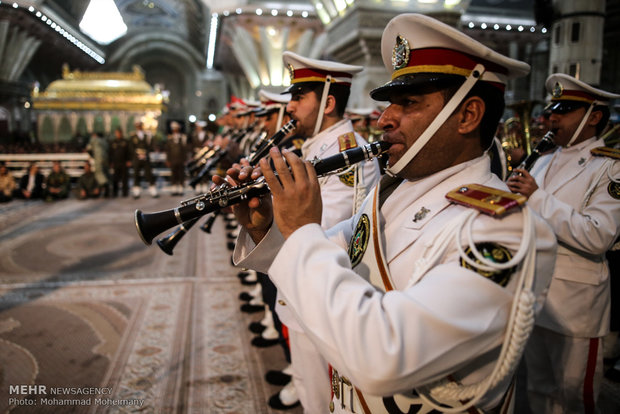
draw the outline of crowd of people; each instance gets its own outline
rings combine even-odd
[[[171,170],[172,195],[182,194],[185,182],[185,164],[191,157],[194,146],[201,146],[205,143],[199,141],[193,145],[186,135],[181,133],[177,122],[170,122],[171,132],[161,144],[155,141],[153,132],[144,130],[142,121],[137,121],[134,129],[127,138],[120,127],[114,130],[113,137],[109,139],[99,132],[92,132],[90,140],[79,146],[73,143],[57,144],[12,144],[2,146],[8,154],[82,153],[87,152],[90,159],[81,166],[82,175],[72,178],[65,170],[62,161],[54,161],[48,175],[41,173],[39,162],[31,162],[19,178],[15,178],[5,162],[0,165],[0,202],[8,202],[15,198],[28,200],[39,199],[50,201],[65,199],[73,195],[80,199],[118,197],[127,197],[131,194],[136,198],[140,197],[142,180],[146,182],[151,196],[156,197],[160,194],[155,184],[152,154],[163,151],[166,155],[166,166]],[[195,131],[198,136],[205,124],[201,122],[197,124]],[[133,176],[129,177],[132,170]]]
[[[549,76],[545,87],[552,98],[538,119],[541,135],[549,131],[556,147],[543,151],[506,151],[498,126],[505,110],[504,90],[508,80],[528,75],[529,64],[503,56],[457,30],[425,15],[401,14],[390,21],[383,34],[381,53],[392,80],[369,93],[381,110],[347,111],[352,79],[363,67],[283,52],[283,63],[290,71],[291,85],[280,93],[259,91],[260,102],[231,101],[216,122],[217,130],[206,130],[200,121],[188,137],[174,121],[164,145],[172,194],[183,194],[187,184],[202,193],[213,183],[223,189],[260,179],[266,180],[271,193],[246,199],[225,212],[228,241],[242,284],[253,287],[240,295],[242,312],[264,312],[262,320],[250,324],[254,347],[281,346],[289,366],[264,373],[266,381],[283,387],[267,401],[272,408],[284,410],[301,405],[306,413],[469,412],[510,412],[515,403],[515,373],[520,363],[526,368],[527,394],[522,396],[532,413],[595,413],[605,368],[610,379],[620,379],[616,338],[609,330],[618,331],[618,319],[609,310],[618,303],[611,289],[620,230],[620,154],[609,123],[612,102],[620,96],[559,72]],[[133,168],[132,196],[140,197],[143,178],[152,197],[159,196],[149,158],[153,137],[139,122],[127,140],[119,129],[111,142],[94,133],[88,145],[95,167],[85,164],[78,197],[130,195],[128,167]],[[34,164],[9,195],[65,198],[70,189],[57,163],[45,181]],[[351,151],[375,141],[387,142],[384,156],[344,166],[319,177],[310,161],[338,155],[347,162]],[[5,166],[0,171],[0,185],[7,180]]]

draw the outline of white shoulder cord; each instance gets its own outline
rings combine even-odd
[[[612,176],[612,171],[614,164],[615,166],[615,161],[612,160],[612,161],[608,163],[608,166],[606,170],[607,171],[607,175],[610,180],[611,181],[615,183],[620,183],[620,178],[617,179]]]
[[[453,234],[461,258],[472,266],[487,271],[495,271],[509,268],[517,265],[523,260],[518,276],[518,281],[500,353],[491,375],[478,383],[465,386],[446,380],[439,381],[417,389],[420,396],[428,405],[441,412],[448,413],[458,413],[466,410],[476,404],[488,391],[514,372],[519,361],[534,324],[534,313],[535,297],[532,291],[535,266],[535,230],[533,218],[528,207],[523,207],[524,229],[520,246],[514,257],[506,263],[495,263],[483,257],[474,244],[472,234],[472,223],[480,213],[474,210],[469,210],[459,216],[448,226],[436,237],[436,241],[442,246],[423,267],[430,268],[446,249]],[[466,255],[460,241],[463,228],[467,232],[466,237],[472,252],[481,263],[476,263]],[[458,407],[448,408],[437,400],[454,402],[470,400]]]
[[[364,182],[363,170],[363,166],[359,164],[356,164],[354,170],[354,183],[353,206],[353,210],[352,212],[354,216],[360,208],[363,202],[367,195],[367,190],[366,186]]]

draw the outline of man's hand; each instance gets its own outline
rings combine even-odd
[[[270,228],[273,221],[273,214],[270,194],[267,194],[261,197],[254,197],[241,203],[232,206],[232,210],[236,217],[238,222],[246,229],[255,243],[260,242]],[[255,169],[249,165],[244,158],[240,164],[234,164],[227,172],[226,178],[217,176],[213,176],[212,180],[215,185],[220,185],[227,183],[232,186],[237,186],[241,183],[255,180],[262,176],[260,169]]]
[[[508,179],[506,183],[510,190],[514,193],[518,193],[523,195],[529,198],[535,191],[539,188],[535,180],[529,173],[527,170],[518,168],[514,170],[514,174]]]
[[[304,162],[292,152],[284,151],[282,155],[277,148],[271,148],[270,155],[278,175],[275,175],[267,160],[263,158],[259,164],[262,172],[270,188],[273,198],[273,215],[283,236],[287,238],[297,229],[307,224],[321,222],[322,206],[319,183],[313,166],[308,162]]]

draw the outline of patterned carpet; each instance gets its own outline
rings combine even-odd
[[[211,236],[197,229],[188,233],[175,249],[173,257],[166,255],[156,246],[147,247],[138,238],[133,222],[133,213],[136,207],[148,212],[176,207],[179,199],[165,196],[157,200],[147,198],[85,201],[69,200],[55,203],[17,202],[0,206],[0,413],[106,413],[129,412],[154,413],[270,413],[266,401],[277,389],[265,383],[262,378],[267,369],[282,368],[286,363],[278,347],[260,349],[249,346],[251,335],[246,328],[249,322],[262,318],[262,313],[251,316],[239,312],[238,294],[242,291],[225,245],[223,220],[217,220]]]
[[[263,375],[269,369],[281,369],[286,365],[281,349],[274,347],[260,349],[250,346],[251,334],[246,328],[251,321],[261,319],[263,314],[248,315],[240,312],[238,294],[242,291],[225,245],[224,220],[217,220],[210,236],[195,228],[186,234],[169,257],[156,246],[145,246],[138,237],[133,221],[134,209],[150,212],[177,207],[180,198],[164,196],[160,199],[70,200],[54,203],[16,201],[0,206],[0,413],[22,414],[57,413],[190,413],[194,414],[273,413],[265,402],[280,389],[264,382]],[[620,384],[605,380],[601,397],[602,414],[620,413]],[[297,408],[287,413],[300,414],[302,409]]]

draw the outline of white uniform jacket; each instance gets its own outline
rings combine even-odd
[[[395,289],[386,293],[370,284],[351,269],[351,263],[346,248],[354,232],[359,215],[337,225],[326,233],[317,225],[307,225],[294,232],[285,243],[275,227],[256,247],[245,232],[241,232],[234,255],[234,263],[268,272],[302,326],[319,350],[338,372],[364,393],[389,396],[444,378],[451,374],[465,385],[489,376],[502,339],[513,296],[514,283],[503,287],[472,270],[463,267],[453,240],[437,264],[424,274],[413,276],[433,248],[434,238],[451,220],[469,208],[449,203],[445,194],[465,184],[476,183],[506,190],[505,184],[490,171],[489,159],[486,155],[415,182],[403,181],[380,209],[382,243],[388,269],[393,279]],[[514,253],[518,249],[522,235],[523,213],[518,210],[498,219],[483,215],[476,217],[473,227],[473,242],[494,242]],[[539,301],[543,300],[552,273],[557,244],[550,227],[532,211],[535,220],[537,257],[535,292]],[[478,407],[484,409],[498,405],[508,382],[488,393]]]
[[[620,179],[620,163],[610,158],[591,155],[590,150],[604,144],[595,137],[571,147],[557,149],[543,169],[537,169],[538,161],[535,165],[536,172],[534,177],[539,187],[530,197],[528,203],[535,210],[551,225],[558,239],[558,255],[553,279],[545,306],[538,321],[538,325],[566,335],[580,337],[601,337],[609,331],[610,306],[609,273],[605,253],[614,243],[620,231],[620,201],[618,191],[619,186],[611,183],[608,173],[617,180]]]
[[[355,192],[355,188],[344,183],[338,175],[329,175],[319,179],[321,196],[323,207],[321,222],[321,228],[328,229],[341,221],[351,217],[354,213]],[[302,158],[308,160],[325,158],[340,153],[338,137],[348,133],[354,133],[357,146],[368,144],[359,134],[355,133],[350,120],[343,120],[305,141],[302,147]],[[366,193],[378,183],[380,177],[380,173],[377,161],[359,163],[360,172],[359,177],[360,185],[367,188]],[[290,329],[296,330],[301,332],[301,328],[285,306],[286,301],[279,297],[275,307],[281,321]],[[360,202],[364,199],[366,194],[362,194]]]

